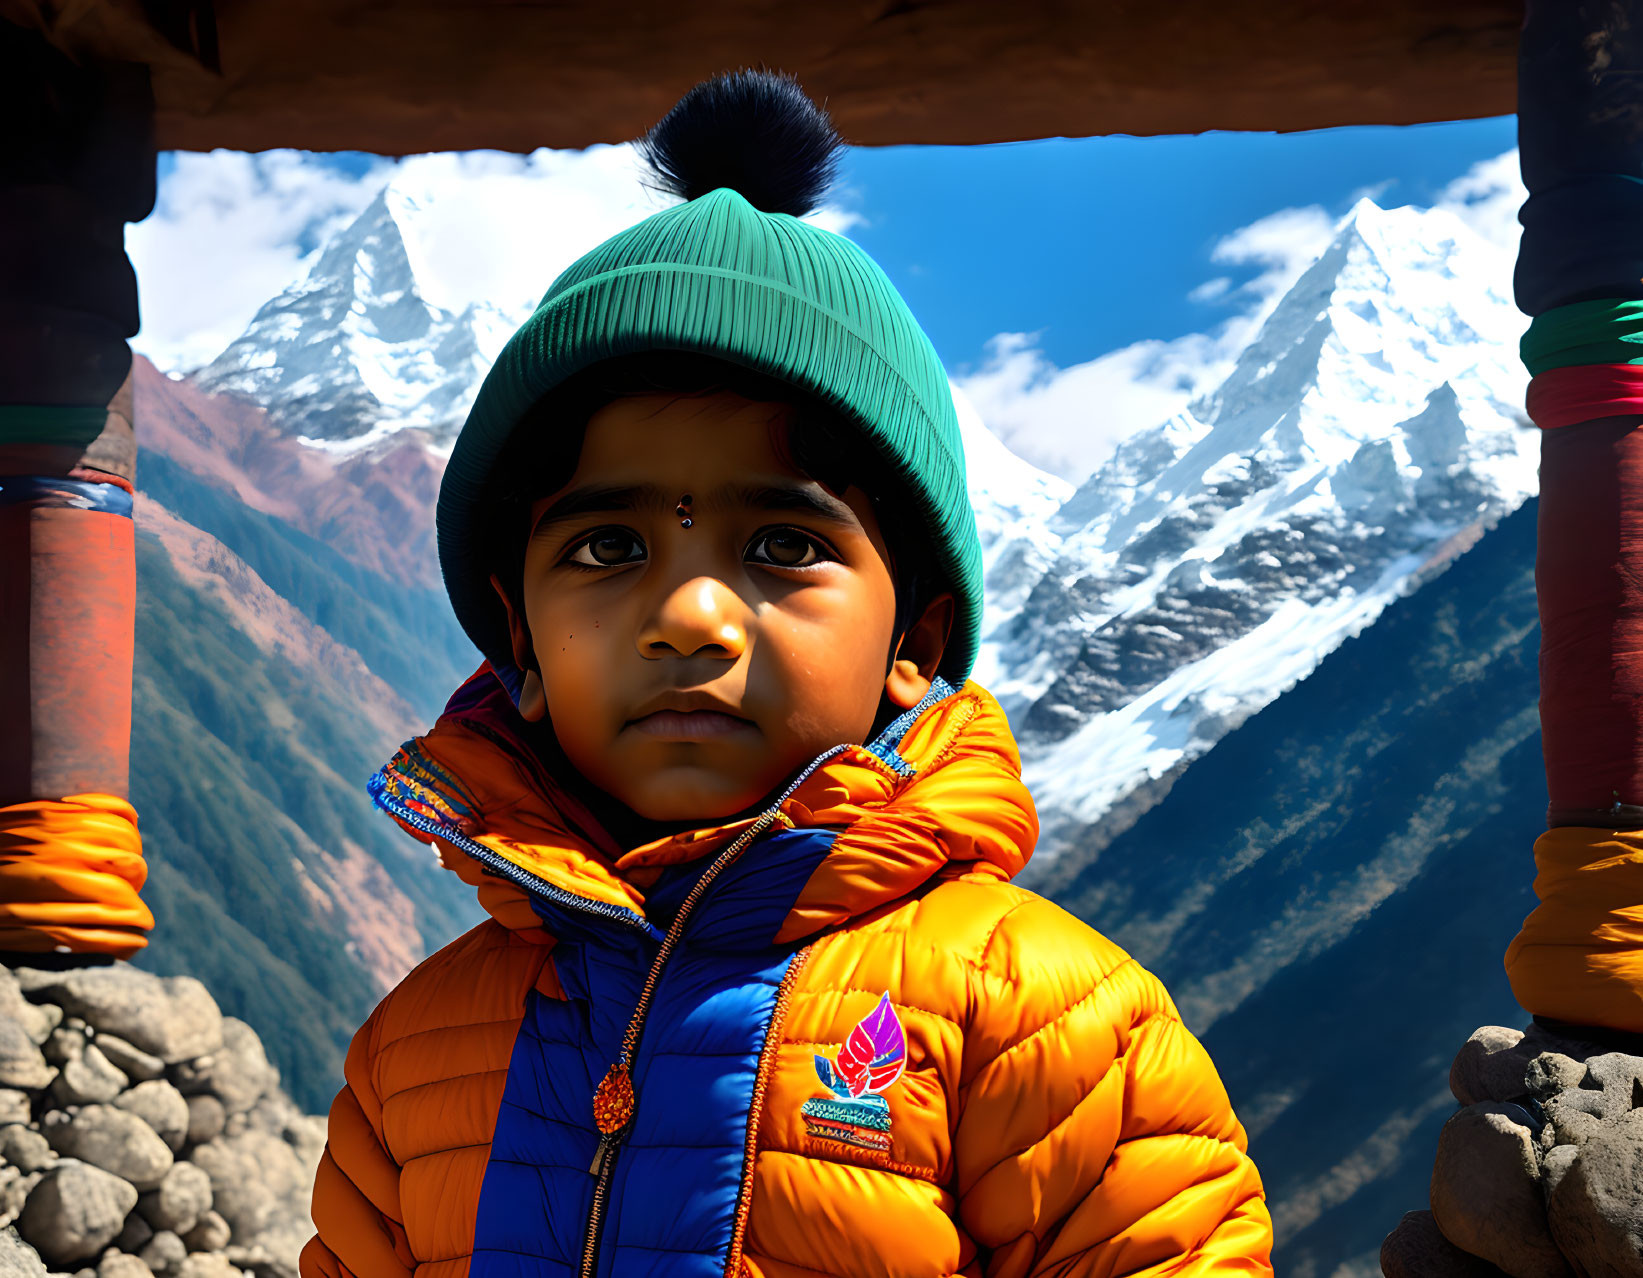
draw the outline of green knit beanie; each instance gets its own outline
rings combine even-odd
[[[604,359],[645,351],[695,351],[745,366],[808,391],[854,424],[907,486],[929,535],[928,553],[957,604],[940,674],[957,687],[967,678],[976,656],[982,608],[981,550],[967,491],[959,427],[946,375],[932,344],[882,269],[853,241],[800,220],[820,202],[840,143],[825,115],[789,78],[762,72],[739,72],[697,85],[643,141],[652,167],[684,200],[609,238],[565,270],[502,351],[483,383],[449,459],[437,505],[438,548],[446,587],[462,627],[508,683],[516,675],[504,611],[490,587],[486,520],[493,467],[517,424],[538,401],[571,375]]]

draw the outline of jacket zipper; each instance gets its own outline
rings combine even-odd
[[[523,869],[491,849],[449,827],[433,821],[399,803],[384,792],[373,794],[374,800],[393,816],[413,827],[451,844],[502,877],[557,904],[626,925],[654,938],[657,929],[640,915],[628,908],[585,898],[558,887]]]
[[[724,1272],[727,1278],[739,1278],[745,1235],[751,1208],[759,1120],[780,1044],[780,1035],[793,988],[813,952],[813,945],[798,952],[791,961],[779,985],[757,1068],[753,1092],[749,1106],[743,1168],[731,1240]]]
[[[636,1103],[630,1069],[660,975],[677,944],[692,911],[713,880],[726,868],[735,862],[755,839],[783,818],[779,808],[822,763],[850,747],[842,743],[817,756],[764,812],[713,861],[697,881],[680,906],[651,965],[623,1039],[621,1053],[598,1086],[593,1097],[594,1119],[601,1138],[589,1171],[597,1176],[586,1232],[580,1278],[595,1278],[597,1258],[617,1152],[631,1129]],[[756,1125],[756,1109],[748,1121]]]

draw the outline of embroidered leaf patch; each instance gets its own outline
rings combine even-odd
[[[823,1078],[836,1095],[847,1095],[853,1098],[881,1093],[896,1082],[902,1074],[906,1060],[906,1043],[904,1030],[886,991],[872,1011],[855,1026],[839,1051],[833,1072],[844,1085],[843,1089]]]

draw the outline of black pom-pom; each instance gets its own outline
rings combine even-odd
[[[807,96],[792,75],[743,68],[696,84],[637,144],[643,158],[660,181],[660,189],[690,200],[720,187],[731,187],[759,210],[801,217],[817,209],[836,175],[836,166],[845,146],[825,111]]]

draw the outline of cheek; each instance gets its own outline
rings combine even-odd
[[[569,606],[562,600],[550,605],[545,602],[528,611],[533,648],[539,663],[550,710],[568,723],[581,719],[598,704],[609,687],[609,674],[615,651],[612,641],[617,635],[610,617]]]
[[[825,728],[835,732],[864,717],[869,723],[878,707],[886,671],[893,611],[880,608],[877,598],[856,596],[817,603],[817,608],[791,609],[768,608],[760,618],[759,644],[755,650],[771,681],[782,686],[789,708],[788,722],[800,730]]]

